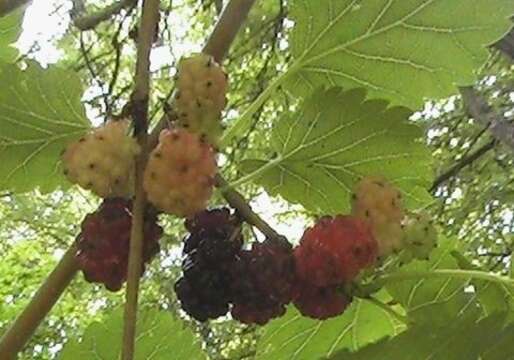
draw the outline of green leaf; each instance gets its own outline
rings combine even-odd
[[[334,214],[348,210],[353,186],[363,175],[381,174],[401,188],[409,205],[419,206],[425,203],[431,198],[425,190],[431,182],[430,154],[425,145],[418,141],[422,133],[421,129],[405,120],[412,114],[408,109],[400,107],[387,108],[387,102],[378,100],[365,100],[365,90],[359,89],[343,92],[339,89],[335,88],[327,91],[320,90],[313,95],[296,114],[283,116],[273,127],[270,153],[277,153],[276,157],[268,160],[248,160],[243,162],[242,170],[250,175],[237,181],[234,186],[250,179],[259,182],[272,195],[279,194],[288,201],[302,204],[306,209],[325,214]]]
[[[83,135],[89,129],[90,124],[85,115],[84,108],[81,103],[82,89],[81,82],[75,73],[54,67],[43,69],[33,64],[23,71],[13,65],[0,66],[0,83],[2,87],[0,94],[0,162],[2,166],[0,177],[0,189],[21,192],[28,191],[38,187],[44,192],[53,190],[59,185],[65,182],[59,168],[60,154],[67,144]]]
[[[510,0],[451,0],[413,0],[405,1],[383,0],[290,0],[288,4],[288,16],[295,23],[290,39],[292,59],[287,71],[273,81],[262,93],[225,132],[221,140],[221,146],[226,147],[235,137],[243,135],[251,126],[253,115],[278,88],[284,86],[293,93],[305,97],[320,86],[340,86],[346,89],[365,87],[369,92],[370,98],[388,99],[394,104],[404,105],[413,109],[420,108],[426,99],[440,99],[457,92],[456,86],[472,85],[476,78],[475,73],[486,61],[488,54],[485,46],[493,43],[507,33],[512,24],[509,18],[514,12],[514,2]]]
[[[514,326],[504,327],[504,314],[498,314],[478,321],[474,315],[469,315],[455,318],[448,318],[447,323],[438,327],[434,327],[429,324],[415,325],[401,334],[391,339],[385,339],[376,344],[370,345],[356,352],[342,351],[329,358],[333,360],[381,360],[385,359],[406,360],[428,359],[433,360],[476,360],[486,351],[495,347],[514,332]],[[505,352],[502,360],[512,359],[512,346],[509,352]],[[490,359],[501,359],[496,357]]]
[[[449,277],[443,277],[409,280],[387,284],[386,288],[393,298],[401,304],[407,311],[409,318],[415,322],[446,323],[447,319],[466,312],[476,313],[480,312],[477,301],[476,293],[466,290],[471,280]],[[432,254],[429,261],[415,261],[401,268],[397,273],[422,272],[439,269],[460,269],[451,253],[459,246],[456,242],[451,240],[443,240]]]
[[[15,42],[18,38],[21,32],[22,28],[22,21],[24,13],[24,8],[15,11],[3,17],[0,17],[0,62],[11,62],[15,60],[18,54],[17,49],[9,45]]]
[[[304,317],[291,307],[285,316],[272,322],[265,327],[265,331],[258,344],[256,359],[261,360],[292,359],[314,359],[325,353],[328,356],[341,349],[356,349],[373,342],[385,336],[394,335],[400,332],[402,328],[389,313],[373,304],[363,300],[355,300],[349,308],[339,317],[323,321],[314,320]]]
[[[170,313],[156,310],[148,310],[139,312],[137,328],[135,360],[167,360],[171,359],[178,360],[185,359],[189,360],[206,359],[198,339],[194,336],[192,331],[181,322],[174,319]],[[119,309],[106,318],[102,323],[94,323],[89,326],[81,340],[72,340],[67,343],[59,356],[58,360],[93,359],[115,360],[120,358],[122,333],[123,333],[123,310]]]
[[[513,360],[514,358],[513,350],[514,338],[514,327],[512,324],[510,327],[511,331],[508,333],[505,331],[495,346],[491,348],[482,355],[481,360]]]
[[[291,68],[294,72],[288,80],[288,88],[298,94],[306,94],[324,84],[337,85],[345,88],[364,87],[369,90],[370,98],[387,98],[394,104],[399,104],[418,109],[426,98],[439,99],[456,92],[456,84],[463,86],[473,84],[475,80],[474,72],[484,63],[488,55],[486,47],[507,33],[512,24],[509,18],[514,12],[514,2],[510,0],[452,0],[416,0],[404,1],[382,0],[319,0],[315,1],[293,0],[290,6],[290,17],[295,23],[291,38],[291,49],[294,61]]]
[[[501,283],[496,283],[488,281],[472,279],[471,283],[474,287],[474,291],[481,305],[485,315],[488,315],[496,313],[507,313],[510,311],[514,311],[514,288]],[[457,261],[460,268],[466,270],[484,270],[479,267],[472,264],[470,261],[457,251],[452,251],[452,255]]]

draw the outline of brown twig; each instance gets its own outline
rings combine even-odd
[[[494,44],[493,47],[499,50],[509,57],[513,62],[514,60],[514,27],[510,32],[506,34],[503,38]]]
[[[218,174],[215,178],[215,184],[219,189],[223,196],[232,207],[238,210],[239,215],[249,224],[255,227],[268,238],[283,240],[286,238],[278,233],[257,214],[253,211],[251,207],[241,194],[229,186],[229,184]]]
[[[122,356],[122,360],[133,360],[134,356],[139,284],[142,268],[143,235],[144,216],[146,201],[143,186],[143,174],[147,158],[146,146],[148,121],[148,104],[150,77],[150,53],[155,33],[156,25],[159,19],[159,10],[160,0],[145,0],[143,7],[141,23],[138,35],[137,46],[137,54],[135,80],[135,86],[132,98],[131,107],[133,115],[135,134],[139,144],[143,150],[136,160],[136,167],[135,186],[136,192],[132,212],[132,221],[127,282],[126,299],[124,315],[124,326]]]
[[[488,126],[491,134],[495,139],[509,147],[514,152],[514,124],[511,124],[499,114],[496,113],[487,102],[476,90],[471,87],[462,87],[460,90],[464,103],[468,112],[476,121],[484,126]]]
[[[84,15],[79,17],[74,20],[74,24],[79,30],[84,31],[93,29],[100,23],[109,19],[113,16],[121,12],[121,10],[130,6],[135,6],[138,0],[121,0],[119,1],[91,14]]]
[[[440,185],[444,183],[451,178],[458,174],[459,171],[468,166],[494,148],[496,144],[496,140],[493,140],[478,149],[474,152],[463,158],[457,163],[437,177],[434,181],[431,187],[430,191],[432,192],[436,190]]]
[[[2,17],[22,6],[28,5],[33,0],[0,0],[0,17]]]
[[[58,264],[41,286],[30,302],[3,336],[0,340],[0,352],[2,360],[7,360],[16,359],[17,353],[21,351],[39,325],[55,304],[74,277],[78,270],[78,265],[75,257],[77,249],[74,243],[69,249],[62,258]]]

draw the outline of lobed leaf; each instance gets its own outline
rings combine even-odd
[[[412,112],[402,107],[388,107],[387,102],[380,100],[365,100],[365,90],[357,89],[344,92],[336,88],[328,90],[318,90],[295,114],[283,116],[275,125],[272,132],[270,153],[274,152],[277,157],[267,160],[247,160],[242,163],[242,170],[249,175],[241,180],[251,179],[261,184],[272,195],[280,195],[288,201],[301,204],[307,209],[324,214],[333,214],[348,211],[353,186],[364,175],[382,175],[395,184],[402,190],[409,205],[421,206],[431,198],[425,190],[431,182],[432,174],[429,150],[418,140],[422,135],[422,130],[414,124],[406,122]]]
[[[479,313],[477,294],[466,290],[470,283],[470,279],[460,279],[449,277],[440,277],[438,278],[431,278],[401,281],[387,284],[386,288],[393,298],[401,304],[406,310],[410,319],[417,322],[439,323],[444,324],[450,318],[466,312]],[[415,261],[401,268],[400,273],[405,273],[421,271],[430,271],[438,269],[459,269],[458,265],[451,253],[459,246],[455,241],[445,240],[440,242],[439,247],[433,252],[429,261]]]
[[[514,3],[510,0],[415,0],[405,1],[383,0],[320,0],[316,1],[292,0],[290,7],[290,17],[296,23],[291,36],[291,50],[294,61],[291,68],[294,72],[288,82],[288,88],[293,92],[304,95],[323,85],[341,86],[345,88],[366,87],[371,98],[385,98],[394,103],[418,109],[426,99],[440,99],[456,92],[456,85],[462,86],[474,84],[476,71],[488,58],[486,46],[501,38],[513,26],[509,18],[514,12]]]
[[[199,342],[191,330],[175,319],[167,312],[163,312],[156,310],[147,310],[139,313],[136,337],[136,347],[135,360],[167,360],[171,359],[178,360],[184,359],[191,360],[206,359]],[[61,360],[90,359],[105,359],[114,360],[120,358],[123,327],[123,310],[119,309],[106,318],[102,323],[94,323],[88,327],[81,341],[74,339],[67,343],[57,359]]]
[[[7,190],[19,192],[29,191],[37,187],[45,192],[54,190],[58,185],[66,183],[59,169],[60,154],[67,144],[83,135],[89,129],[90,124],[86,117],[84,108],[81,103],[82,89],[81,82],[75,73],[54,67],[44,69],[32,63],[24,72],[14,65],[0,65],[0,83],[2,87],[0,94],[0,161],[2,168],[0,175],[0,190]]]
[[[304,317],[291,307],[285,316],[272,322],[265,327],[265,331],[258,344],[256,359],[260,360],[291,359],[316,359],[322,354],[330,355],[341,349],[356,349],[375,341],[385,336],[394,335],[401,331],[402,327],[389,313],[377,306],[367,301],[355,299],[351,306],[340,316],[324,321],[320,321]]]
[[[341,351],[328,359],[335,360],[381,360],[385,359],[404,360],[430,359],[435,360],[474,360],[479,359],[481,355],[490,350],[496,351],[484,359],[512,359],[512,348],[497,349],[498,344],[502,345],[514,334],[514,327],[505,325],[504,314],[498,314],[479,320],[472,313],[465,316],[449,318],[445,324],[437,327],[426,324],[415,325],[396,337],[390,339],[386,339],[363,348],[356,352]]]

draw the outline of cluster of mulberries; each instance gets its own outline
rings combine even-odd
[[[407,262],[413,259],[426,259],[436,244],[437,234],[429,216],[425,213],[405,215],[400,192],[383,178],[367,177],[357,184],[352,203],[352,215],[323,216],[311,227],[306,229],[298,246],[294,249],[286,242],[268,239],[261,243],[253,243],[251,249],[243,249],[240,229],[227,209],[204,211],[186,222],[186,227],[190,232],[184,243],[183,277],[176,283],[176,291],[183,308],[189,315],[200,321],[217,318],[230,312],[233,318],[247,324],[263,324],[285,313],[287,305],[292,302],[302,315],[317,319],[325,319],[342,314],[352,300],[352,294],[348,291],[366,270],[372,269],[380,260],[401,250],[401,261]]]
[[[184,311],[197,320],[203,321],[225,315],[230,311],[233,318],[245,323],[263,324],[271,319],[282,315],[285,311],[285,306],[291,301],[295,276],[293,255],[289,244],[268,240],[262,243],[255,243],[250,250],[244,250],[239,220],[226,209],[215,209],[201,212],[191,219],[186,220],[186,228],[190,233],[184,240],[183,276],[175,283],[176,293]]]
[[[88,282],[104,284],[107,289],[113,291],[119,290],[127,278],[129,251],[130,235],[132,219],[131,208],[131,201],[119,198],[105,199],[96,211],[86,216],[81,226],[81,232],[77,240],[77,258],[79,266]],[[144,218],[144,235],[142,275],[146,265],[159,251],[158,241],[162,234],[162,229],[156,222],[156,216],[148,211]]]
[[[293,302],[302,314],[319,319],[325,319],[342,313],[351,300],[350,296],[344,293],[343,288],[357,277],[361,270],[373,265],[377,257],[377,244],[366,222],[351,216],[324,217],[314,227],[307,229],[298,247],[294,249],[286,241],[267,239],[261,243],[253,243],[250,249],[243,249],[239,225],[227,208],[201,212],[185,223],[190,233],[184,242],[183,276],[175,283],[176,292],[184,310],[191,316],[200,321],[217,318],[230,312],[233,318],[247,324],[263,324],[284,314],[289,303]]]
[[[144,173],[144,188],[148,196],[148,200],[158,209],[167,213],[183,217],[188,217],[205,208],[208,200],[212,194],[213,178],[217,170],[215,149],[221,132],[221,112],[225,106],[228,83],[227,77],[223,70],[212,57],[204,54],[197,54],[179,61],[177,79],[176,111],[178,118],[172,129],[162,131],[159,138],[159,144],[152,152]],[[102,198],[115,197],[124,197],[129,198],[133,195],[135,158],[141,149],[135,139],[128,134],[129,120],[111,120],[67,147],[62,156],[64,171],[70,181],[92,191]]]
[[[204,210],[211,195],[217,170],[216,149],[222,129],[221,114],[226,104],[227,76],[213,58],[202,53],[180,60],[177,68],[175,107],[176,121],[173,128],[162,131],[156,148],[150,153],[144,173],[143,186],[148,200],[157,210],[187,218],[185,225],[190,234],[184,239],[182,276],[175,284],[175,291],[184,311],[199,322],[217,318],[230,313],[233,318],[247,324],[263,324],[284,314],[288,304],[293,303],[303,315],[318,319],[325,319],[341,314],[352,301],[352,295],[345,290],[359,278],[360,274],[388,256],[399,253],[401,262],[428,258],[437,241],[437,232],[427,213],[407,214],[399,190],[383,178],[375,176],[365,177],[357,183],[352,197],[351,215],[325,216],[305,231],[297,248],[279,239],[268,239],[244,249],[240,219],[228,209]],[[61,156],[65,174],[70,181],[92,191],[105,199],[99,209],[85,218],[77,241],[79,265],[87,281],[101,283],[114,292],[121,288],[127,276],[132,215],[130,198],[133,194],[135,158],[141,150],[135,139],[128,134],[129,120],[112,120],[67,147]],[[156,223],[156,212],[147,211],[144,218],[144,241],[142,275],[146,265],[159,251],[158,240],[163,231]]]
[[[179,61],[176,79],[177,90],[175,100],[175,111],[177,115],[176,127],[170,130],[164,130],[160,135],[159,144],[152,152],[144,175],[144,187],[150,202],[163,212],[183,217],[189,217],[204,209],[211,195],[214,183],[213,179],[217,170],[215,150],[221,133],[221,113],[225,106],[228,83],[227,75],[211,56],[204,54],[196,54]]]
[[[150,154],[144,173],[143,186],[150,204],[160,211],[182,217],[190,217],[204,209],[212,193],[217,166],[214,147],[221,133],[221,113],[226,104],[227,77],[220,66],[210,56],[198,54],[182,60],[178,65],[176,107],[178,119],[173,128],[161,131],[158,145]],[[84,219],[81,233],[77,239],[78,249],[77,257],[79,265],[87,281],[102,283],[110,290],[119,290],[126,279],[127,273],[132,215],[130,198],[134,195],[135,161],[140,149],[136,139],[129,134],[130,120],[109,120],[69,146],[62,152],[62,163],[66,177],[71,181],[105,199],[98,210]],[[226,272],[209,273],[212,258],[226,262],[226,256],[235,260],[235,254],[240,252],[241,238],[237,237],[231,250],[225,245],[233,229],[232,218],[223,211],[208,217],[217,221],[210,225],[197,218],[198,224],[189,219],[187,225],[192,234],[185,249],[187,256],[184,265],[184,278],[177,286],[178,291],[204,303],[203,293],[214,294],[218,289],[223,289],[226,283]],[[144,266],[159,250],[158,240],[162,232],[156,221],[156,213],[147,213],[144,220],[145,240],[143,254]],[[226,312],[226,291],[220,290],[215,305],[197,313],[198,318],[213,317],[218,313]]]

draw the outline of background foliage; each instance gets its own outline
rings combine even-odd
[[[507,14],[514,14],[514,4],[510,0],[451,1],[303,1],[259,0],[225,61],[231,83],[222,152],[223,174],[245,194],[268,221],[287,225],[278,227],[293,243],[311,221],[319,215],[347,211],[349,189],[360,175],[379,172],[396,182],[408,197],[410,209],[425,207],[437,221],[443,240],[431,260],[412,263],[399,272],[445,269],[479,269],[513,277],[514,219],[514,148],[498,139],[482,119],[494,115],[507,129],[514,129],[514,55],[486,47],[504,36],[511,25]],[[77,234],[82,217],[96,207],[98,200],[76,187],[69,188],[60,174],[58,155],[67,142],[80,136],[87,128],[121,112],[132,88],[138,9],[126,8],[92,31],[79,31],[73,22],[81,16],[103,8],[109,1],[54,0],[51,7],[66,29],[44,44],[36,41],[21,53],[12,45],[21,33],[23,10],[0,18],[0,209],[0,334],[21,310]],[[194,323],[181,312],[172,289],[179,272],[180,240],[185,232],[179,220],[162,217],[167,234],[161,243],[162,251],[146,273],[141,298],[146,315],[142,316],[140,358],[235,359],[383,359],[385,354],[392,359],[513,359],[514,290],[483,280],[440,278],[388,284],[375,300],[356,300],[343,316],[323,322],[300,317],[294,309],[263,328],[239,325],[228,318],[204,324]],[[78,276],[27,347],[21,359],[114,358],[117,348],[121,294],[111,294]],[[161,21],[152,64],[153,92],[151,102],[154,123],[162,116],[162,105],[171,95],[176,60],[186,53],[199,50],[219,15],[219,1],[199,0],[161,1]],[[475,100],[489,103],[477,118],[455,85],[475,87]],[[56,63],[46,67],[40,56],[50,44],[61,52]],[[224,203],[217,193],[211,205]]]

